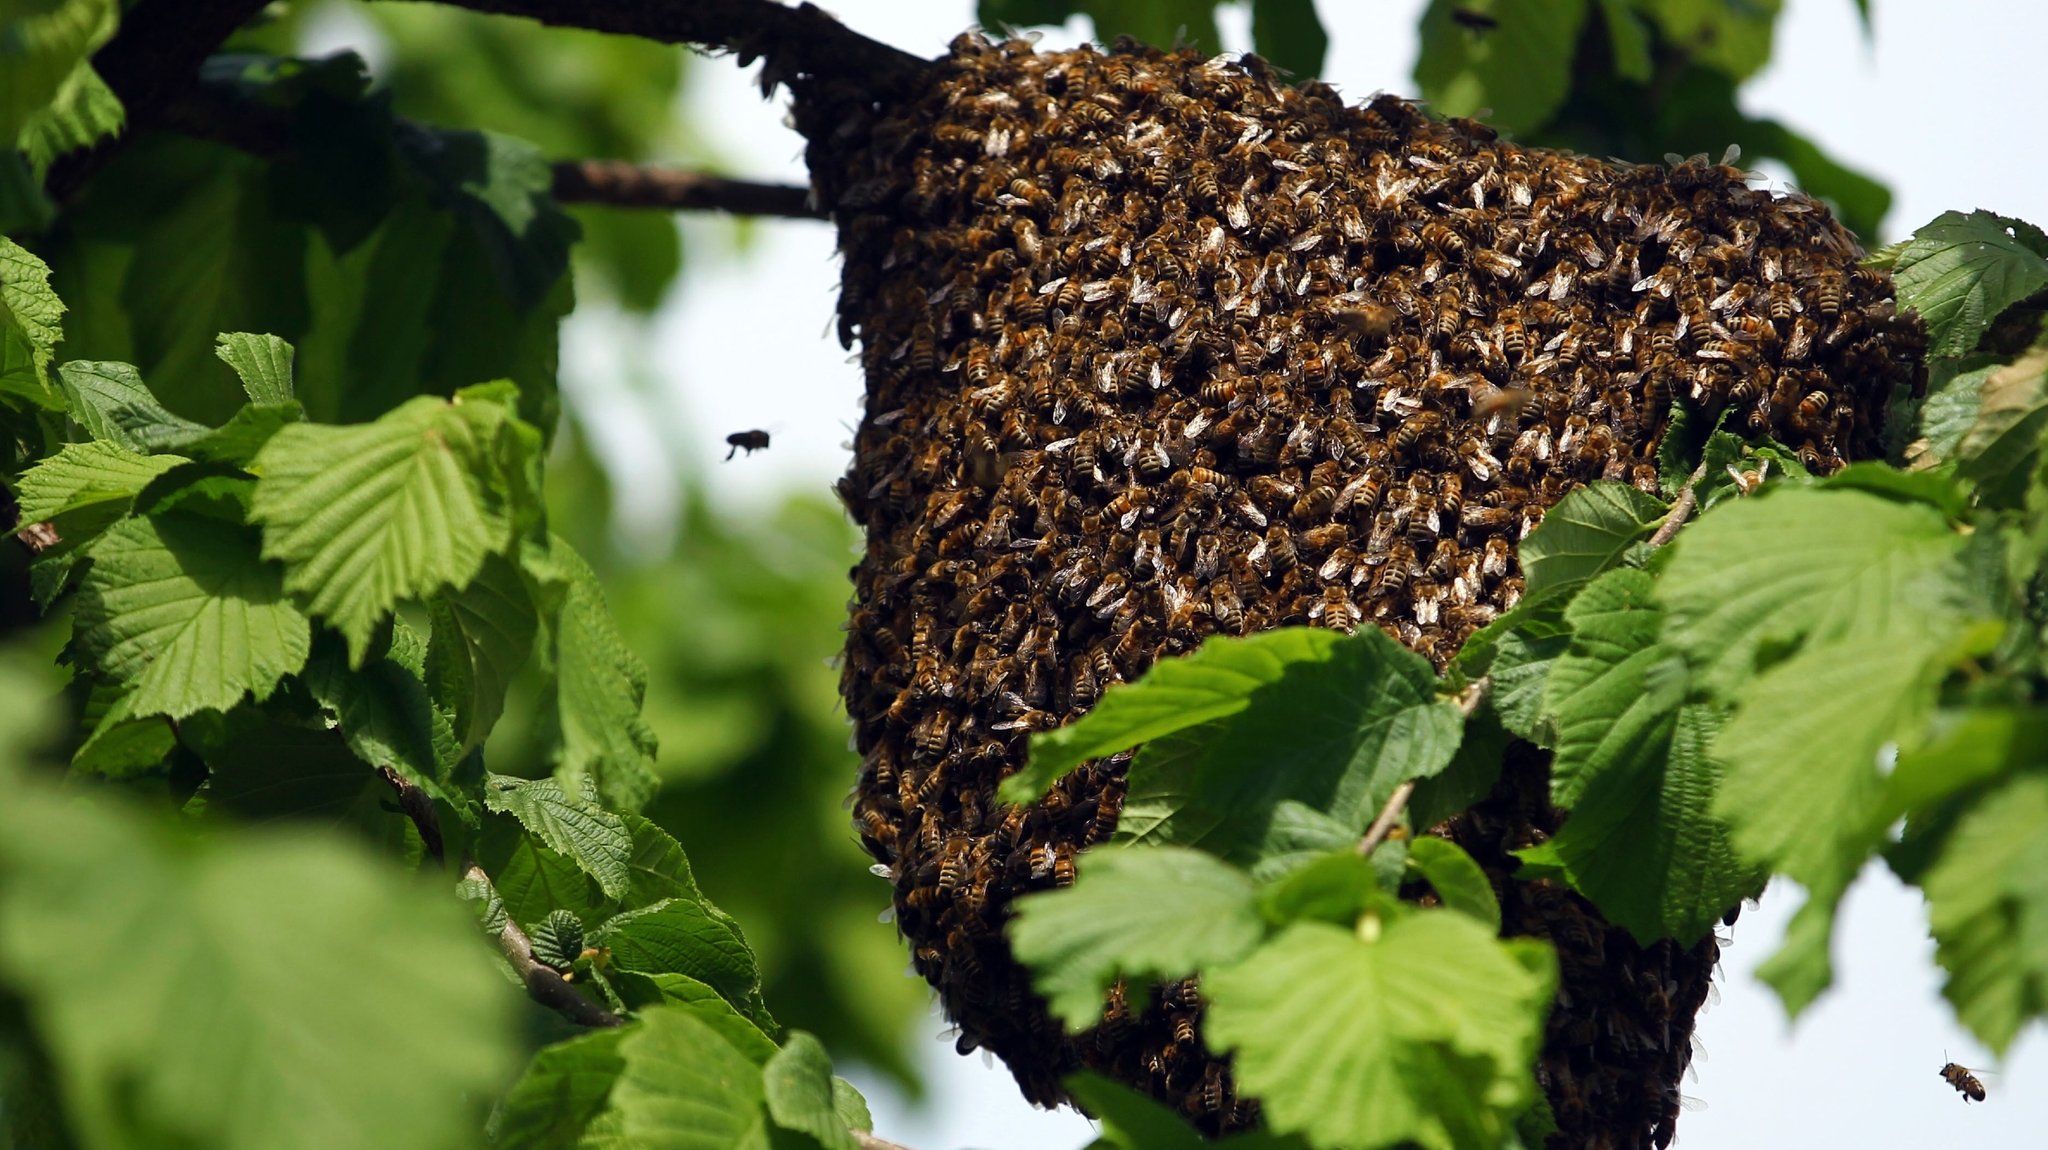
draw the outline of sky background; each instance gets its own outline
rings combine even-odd
[[[730,223],[686,216],[687,273],[652,322],[585,306],[568,323],[564,379],[619,482],[622,534],[659,548],[675,519],[678,484],[699,485],[725,513],[745,515],[799,489],[823,492],[843,470],[862,395],[858,372],[830,334],[838,271],[830,228],[813,222],[765,221],[748,228],[743,251]],[[1999,1147],[2041,1145],[2048,1126],[2048,1047],[2035,1027],[1986,1080],[1990,1102],[1968,1107],[1936,1074],[1946,1059],[1989,1068],[1993,1061],[1963,1033],[1942,1001],[1920,900],[1877,867],[1848,896],[1835,941],[1837,985],[1794,1028],[1752,972],[1774,949],[1800,892],[1780,885],[1741,917],[1719,979],[1720,1001],[1701,1017],[1702,1052],[1685,1093],[1707,1104],[1680,1121],[1685,1150],[1762,1146]],[[1896,239],[1945,210],[1983,207],[2048,225],[2048,183],[2038,138],[2048,114],[2048,85],[2039,81],[2039,45],[2048,42],[2048,6],[2017,2],[1874,0],[1875,40],[1865,40],[1850,0],[1788,0],[1771,66],[1743,90],[1745,110],[1782,119],[1848,163],[1887,181],[1896,197],[1881,240]],[[1071,1112],[1041,1113],[1022,1103],[1003,1068],[956,1056],[936,1014],[927,1061],[934,1107],[915,1112],[874,1076],[854,1074],[873,1102],[879,1134],[923,1150],[1072,1150],[1090,1140],[1090,1125]],[[691,119],[733,173],[803,183],[799,140],[741,70],[715,59],[692,69]],[[1325,77],[1355,100],[1381,90],[1411,95],[1420,0],[1321,0],[1333,47]],[[827,0],[825,5],[861,33],[932,56],[973,19],[969,0]],[[774,433],[771,451],[723,464],[725,433],[758,426]],[[1242,48],[1247,20],[1240,10],[1223,28]],[[1080,20],[1044,44],[1074,43],[1087,33]]]

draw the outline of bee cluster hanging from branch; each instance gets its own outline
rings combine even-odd
[[[865,532],[842,686],[864,761],[855,810],[862,841],[893,879],[899,926],[961,1029],[960,1045],[1001,1054],[1033,1101],[1060,1101],[1059,1077],[1086,1064],[1153,1092],[1216,1131],[1252,1117],[1199,1039],[1196,986],[1118,986],[1094,1032],[1069,1040],[1044,1013],[1001,935],[1007,906],[1020,893],[1073,881],[1077,854],[1112,833],[1124,798],[1121,757],[1082,767],[1031,808],[997,806],[996,784],[1022,762],[1026,738],[1089,709],[1105,689],[1206,638],[1291,624],[1382,629],[1439,664],[1522,594],[1513,546],[1570,489],[1601,477],[1656,489],[1655,452],[1678,410],[1787,443],[1817,472],[1875,452],[1886,398],[1915,379],[1921,331],[1821,204],[1755,189],[1726,164],[1631,165],[1512,145],[1471,121],[1441,122],[1390,96],[1349,107],[1326,85],[1283,86],[1256,58],[1207,60],[1135,46],[1055,52],[964,35],[932,70],[921,98],[833,118],[801,107],[814,176],[841,229],[841,337],[860,344],[869,402],[840,495]],[[1645,952],[1573,894],[1531,888],[1511,926],[1566,939],[1563,989],[1540,1071],[1568,1136],[1665,1144],[1713,947]],[[1457,832],[1506,882],[1507,850],[1545,832],[1541,778]]]

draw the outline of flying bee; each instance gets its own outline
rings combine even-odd
[[[1963,1098],[1966,1104],[1973,1101],[1982,1102],[1986,1100],[1986,1091],[1981,1081],[1968,1069],[1953,1062],[1946,1062],[1939,1073]]]
[[[764,430],[755,429],[731,433],[724,440],[731,446],[726,459],[731,460],[739,450],[744,450],[750,455],[755,451],[770,447],[770,433]]]

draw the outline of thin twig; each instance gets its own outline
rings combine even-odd
[[[863,1150],[911,1150],[909,1148],[897,1143],[882,1139],[868,1132],[860,1131],[853,1131],[853,1136],[857,1145]]]
[[[1650,548],[1657,548],[1667,544],[1690,517],[1697,503],[1696,487],[1704,478],[1708,468],[1708,460],[1704,458],[1689,477],[1674,503],[1664,522],[1648,541]]]
[[[1415,791],[1417,784],[1415,780],[1409,780],[1396,787],[1358,844],[1355,852],[1362,857],[1369,857],[1389,836]],[[1470,684],[1458,699],[1457,704],[1464,718],[1470,719],[1489,696],[1491,689],[1490,677],[1482,677]]]
[[[432,798],[417,784],[406,778],[388,764],[377,767],[378,774],[397,792],[400,808],[413,823],[421,838],[428,855],[438,863],[443,857],[443,842]]]
[[[809,189],[798,186],[755,182],[686,169],[603,160],[563,160],[553,164],[553,196],[560,203],[596,203],[612,207],[675,210],[717,210],[734,214],[824,219],[827,214],[810,203]]]
[[[586,998],[557,972],[534,958],[530,939],[508,912],[497,936],[501,951],[520,978],[531,998],[578,1024],[594,1028],[615,1027],[623,1024],[624,1019]],[[466,864],[462,878],[494,892],[489,876],[472,860]]]

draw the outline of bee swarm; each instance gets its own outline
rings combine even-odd
[[[1069,1040],[1045,1013],[1001,934],[1012,898],[1073,880],[1077,853],[1111,835],[1123,796],[1124,756],[1083,767],[1031,808],[1000,808],[992,796],[1035,732],[1072,720],[1115,684],[1215,633],[1244,634],[1285,624],[1381,628],[1439,664],[1521,594],[1513,547],[1568,490],[1601,477],[1656,490],[1655,450],[1680,404],[1744,434],[1771,433],[1820,471],[1875,452],[1885,399],[1916,374],[1919,326],[1895,313],[1887,277],[1857,268],[1858,247],[1816,202],[1754,190],[1725,165],[1634,166],[1507,144],[1469,121],[1438,122],[1390,96],[1348,108],[1327,85],[1282,86],[1259,66],[1136,47],[1050,53],[963,35],[915,102],[800,114],[820,190],[834,206],[843,249],[842,338],[861,343],[869,405],[840,494],[867,534],[841,684],[863,758],[855,816],[863,843],[893,878],[898,924],[970,1048],[992,1048],[1036,1103],[1059,1103],[1061,1075],[1091,1066],[1175,1104],[1212,1132],[1253,1118],[1195,1032],[1200,1005],[1194,985],[1117,987],[1096,1030]],[[1509,929],[1555,940],[1565,969],[1539,1073],[1562,1127],[1553,1146],[1668,1144],[1692,1025],[1716,946],[1641,948],[1568,891],[1507,880],[1511,850],[1553,829],[1543,757],[1523,747],[1490,800],[1441,829],[1478,855],[1506,894]]]

